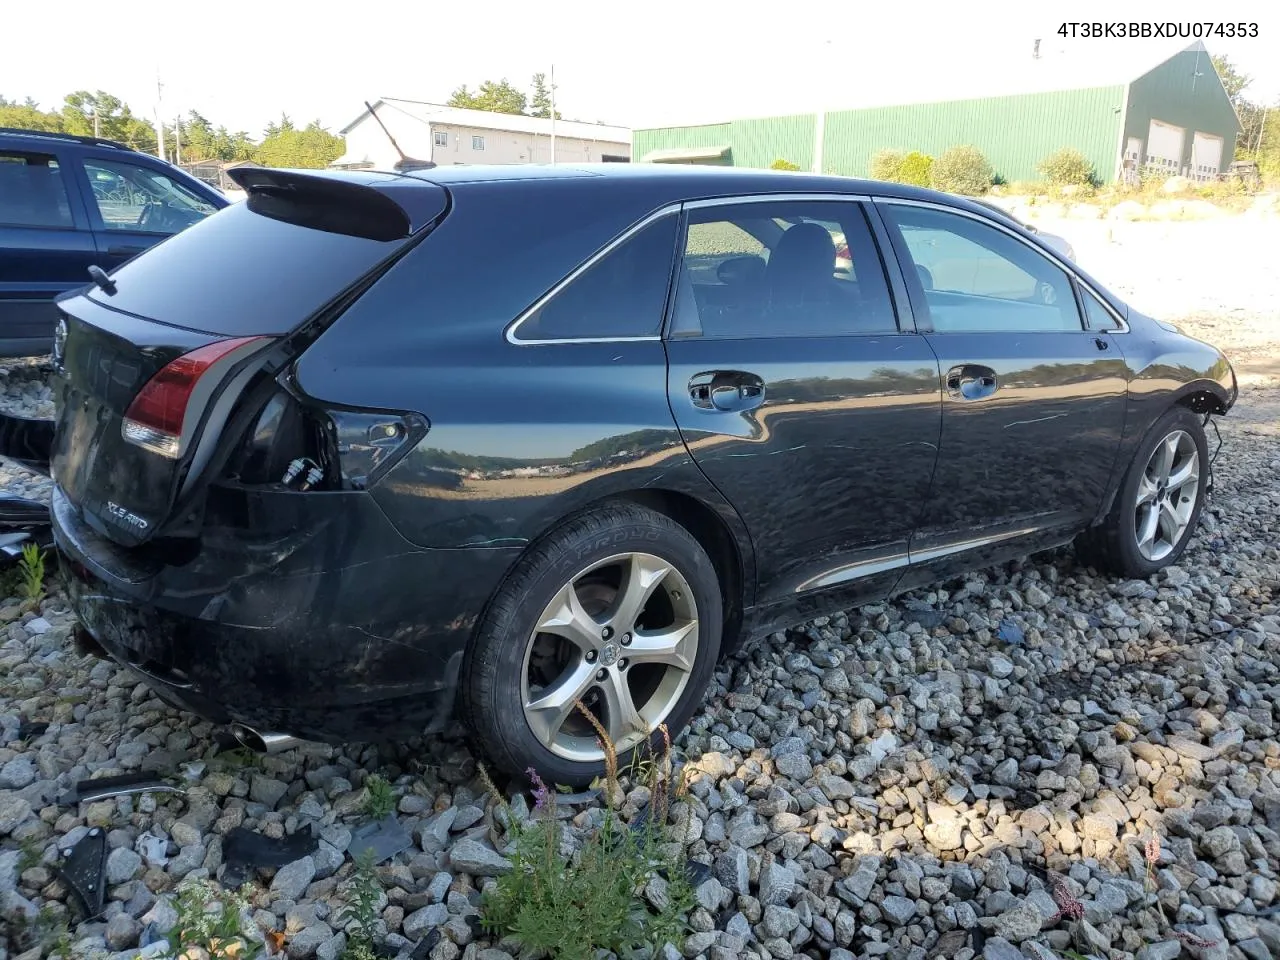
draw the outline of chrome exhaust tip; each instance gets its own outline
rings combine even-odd
[[[280,753],[294,748],[307,741],[287,734],[275,732],[260,732],[240,723],[233,723],[230,728],[233,737],[243,746],[257,753],[270,755]]]

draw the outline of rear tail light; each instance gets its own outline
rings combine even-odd
[[[177,459],[182,451],[183,429],[191,400],[205,374],[222,361],[230,361],[248,345],[268,339],[263,337],[243,337],[217,341],[183,355],[172,361],[154,375],[132,401],[122,423],[122,436],[126,441],[170,459]]]

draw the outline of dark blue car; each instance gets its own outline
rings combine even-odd
[[[89,282],[88,268],[94,264],[108,271],[160,241],[228,205],[229,201],[218,191],[164,161],[108,139],[0,128],[0,357],[40,356],[50,352],[57,315],[54,297]]]

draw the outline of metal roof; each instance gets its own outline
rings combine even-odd
[[[419,101],[383,97],[373,103],[379,118],[390,126],[399,118],[406,118],[423,123],[456,126],[549,136],[552,126],[551,119],[459,108]],[[557,119],[555,123],[555,133],[559,137],[629,144],[631,139],[631,128],[610,125]],[[339,132],[344,135],[369,115],[367,108]]]

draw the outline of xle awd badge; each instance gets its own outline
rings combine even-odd
[[[115,503],[108,500],[106,507],[107,512],[116,520],[139,531],[144,531],[150,526],[148,521]]]

